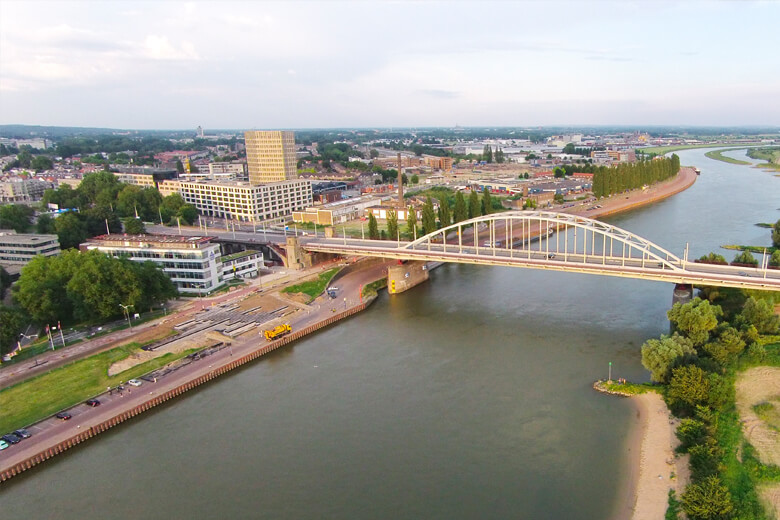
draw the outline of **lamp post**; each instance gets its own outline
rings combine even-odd
[[[119,306],[122,307],[128,322],[129,327],[132,331],[132,326],[129,315],[129,307],[133,307],[133,305],[132,304],[126,305],[124,305],[120,303]]]

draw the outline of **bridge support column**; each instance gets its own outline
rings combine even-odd
[[[692,301],[693,297],[693,286],[690,284],[676,284],[674,289],[673,294],[672,304],[679,303],[683,305]]]
[[[429,279],[429,273],[426,266],[426,262],[410,261],[404,264],[401,264],[388,267],[388,292],[391,294],[397,294],[405,291]]]
[[[287,237],[286,242],[287,262],[287,266],[292,269],[297,270],[307,268],[312,266],[312,255],[301,248],[299,241],[296,237]]]

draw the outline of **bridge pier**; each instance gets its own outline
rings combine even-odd
[[[297,237],[287,237],[286,241],[287,263],[287,267],[296,270],[300,270],[306,268],[311,267],[313,263],[313,255],[305,250],[301,247]]]
[[[693,292],[694,290],[692,284],[675,284],[673,295],[672,304],[679,303],[683,305],[692,301],[693,297]]]
[[[388,273],[387,277],[389,294],[397,294],[405,291],[429,279],[429,273],[426,266],[426,262],[414,261],[410,261],[405,263],[388,267]]]

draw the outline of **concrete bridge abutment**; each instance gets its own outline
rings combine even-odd
[[[408,261],[408,262],[388,267],[388,272],[387,277],[389,294],[397,294],[410,289],[415,286],[428,280],[429,274],[426,264],[428,262]]]

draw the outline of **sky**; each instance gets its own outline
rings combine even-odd
[[[243,129],[363,127],[602,125],[780,126],[780,1],[530,1],[526,2],[324,1],[273,2],[75,1],[0,0],[0,123],[143,129]]]

